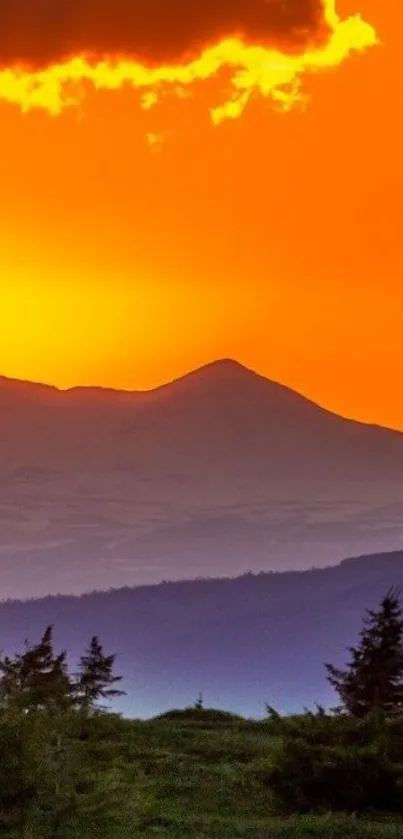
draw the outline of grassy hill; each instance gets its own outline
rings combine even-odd
[[[130,721],[109,714],[101,720],[102,731],[99,739],[114,739],[130,785],[122,802],[120,827],[103,834],[103,839],[125,839],[130,836],[139,839],[149,839],[156,836],[168,839],[296,839],[304,837],[316,839],[396,839],[403,834],[403,821],[396,817],[368,820],[342,815],[279,816],[266,778],[268,766],[272,763],[281,744],[281,738],[272,734],[270,720],[258,722],[220,711],[187,709],[173,711],[147,721]],[[90,833],[74,833],[74,839],[89,839]],[[73,834],[60,832],[67,839],[73,839]]]

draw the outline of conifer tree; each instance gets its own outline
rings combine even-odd
[[[17,707],[26,712],[40,710],[59,710],[66,709],[71,703],[73,687],[67,672],[67,653],[63,650],[58,656],[54,656],[53,645],[53,627],[48,625],[39,644],[32,646],[25,642],[26,649],[24,653],[18,654],[12,659],[7,656],[0,662],[0,696],[2,707],[12,706]]]
[[[372,712],[380,713],[386,716],[392,716],[403,712],[403,617],[399,600],[400,590],[392,587],[383,599],[378,611],[366,610],[368,617],[364,617],[364,625],[360,633],[360,644],[356,647],[348,647],[352,657],[347,671],[343,671],[330,664],[324,664],[328,673],[327,679],[339,694],[342,704],[333,710],[337,712],[345,712],[356,717],[362,717]]]
[[[94,707],[97,700],[101,698],[108,699],[119,696],[125,695],[125,691],[118,690],[110,686],[122,681],[122,676],[113,676],[113,669],[116,656],[114,654],[107,656],[103,653],[103,649],[97,636],[93,636],[91,640],[89,648],[87,648],[85,655],[81,656],[79,670],[77,674],[77,680],[75,688],[77,704],[84,709],[90,709]]]

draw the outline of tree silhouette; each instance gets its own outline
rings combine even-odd
[[[343,671],[330,664],[324,664],[328,673],[327,679],[339,694],[343,704],[331,710],[338,712],[345,712],[357,717],[362,717],[371,712],[378,712],[387,716],[395,715],[403,712],[403,622],[402,611],[399,601],[400,590],[392,587],[383,599],[378,612],[367,610],[368,617],[364,617],[364,626],[360,633],[360,644],[356,647],[349,647],[352,658],[347,671]]]
[[[204,702],[203,695],[200,691],[198,699],[195,701],[194,708],[198,710],[203,710],[204,706]]]
[[[118,690],[111,687],[114,684],[121,681],[122,677],[113,675],[113,668],[116,656],[114,654],[107,656],[103,653],[103,649],[97,636],[93,636],[91,640],[90,645],[80,660],[79,670],[77,674],[76,691],[76,700],[78,705],[85,709],[89,709],[93,708],[97,700],[101,698],[109,699],[117,696],[125,695],[125,691]]]
[[[63,650],[58,656],[54,656],[53,645],[53,627],[48,625],[39,644],[32,646],[25,642],[26,649],[24,653],[16,655],[13,659],[7,656],[0,661],[0,699],[3,707],[14,706],[26,712],[41,710],[55,711],[65,709],[71,704],[73,687],[67,672],[67,653]]]

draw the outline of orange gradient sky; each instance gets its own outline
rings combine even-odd
[[[329,71],[303,77],[303,92],[310,95],[306,106],[280,113],[268,99],[253,97],[240,118],[213,125],[208,108],[222,100],[223,77],[192,85],[192,97],[168,98],[151,110],[140,110],[136,93],[127,88],[111,92],[89,90],[79,106],[52,117],[41,109],[22,114],[18,106],[0,101],[0,171],[1,193],[0,258],[0,373],[59,385],[92,384],[129,388],[150,388],[217,357],[233,357],[271,378],[283,382],[340,414],[403,429],[401,370],[403,366],[403,125],[400,76],[403,10],[398,0],[339,0],[340,15],[358,12],[375,27],[382,43]],[[146,135],[164,139],[151,145]]]

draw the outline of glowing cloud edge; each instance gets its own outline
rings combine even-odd
[[[86,83],[98,90],[117,90],[127,85],[142,92],[141,107],[149,108],[156,104],[162,89],[183,97],[185,89],[194,82],[210,79],[224,69],[231,70],[232,96],[223,104],[210,109],[210,115],[215,126],[227,119],[239,118],[253,93],[270,98],[282,109],[288,110],[303,99],[301,92],[301,79],[304,74],[326,70],[339,66],[353,52],[362,52],[380,43],[375,29],[358,15],[341,20],[336,11],[335,0],[325,0],[325,19],[332,33],[324,46],[312,48],[298,55],[291,55],[261,46],[248,45],[238,38],[227,38],[203,50],[199,57],[186,64],[170,65],[150,68],[135,61],[117,58],[92,62],[83,55],[38,71],[29,71],[20,67],[10,67],[0,71],[0,100],[18,106],[24,114],[35,109],[42,109],[52,116],[57,116],[66,108],[77,106],[84,99]]]

